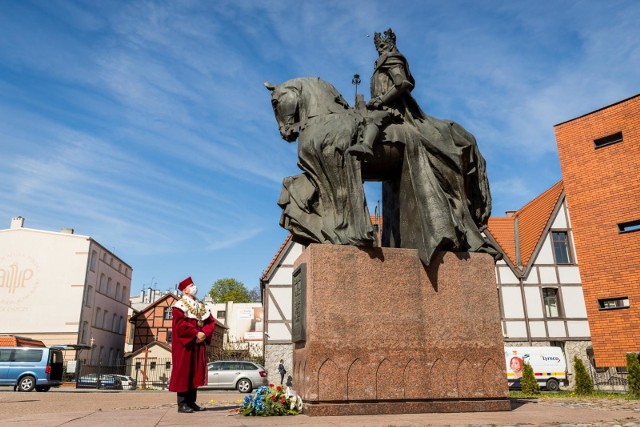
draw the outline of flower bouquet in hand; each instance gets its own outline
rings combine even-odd
[[[296,415],[302,411],[302,399],[290,388],[284,388],[279,385],[270,384],[269,386],[259,386],[254,393],[245,397],[243,404],[240,408],[240,414],[247,416],[273,416]]]

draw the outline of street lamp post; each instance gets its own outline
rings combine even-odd
[[[361,80],[359,74],[355,73],[352,79],[352,83],[355,87],[355,94],[354,99],[357,104],[358,87],[361,83]]]

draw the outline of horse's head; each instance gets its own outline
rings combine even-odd
[[[305,77],[290,80],[279,85],[264,83],[271,92],[272,104],[282,138],[290,142],[294,141],[300,133],[300,126],[304,127],[305,122],[313,117],[337,113],[343,113],[345,109],[349,108],[348,104],[335,88],[328,83],[316,77]]]
[[[299,134],[299,121],[298,106],[300,95],[300,91],[297,87],[284,84],[276,86],[266,82],[265,85],[271,92],[271,101],[274,112],[282,138],[289,142],[295,141]]]

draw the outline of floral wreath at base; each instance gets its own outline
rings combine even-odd
[[[239,410],[240,414],[247,416],[281,416],[296,415],[301,413],[303,404],[302,400],[293,389],[288,387],[284,388],[279,385],[270,384],[269,386],[261,386],[256,389],[255,393],[245,396],[244,401]]]

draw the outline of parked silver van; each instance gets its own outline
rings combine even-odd
[[[63,355],[61,349],[54,347],[0,347],[0,385],[5,385],[17,387],[17,390],[27,392],[34,390],[41,392],[46,392],[52,387],[57,387],[62,384],[63,368]]]

